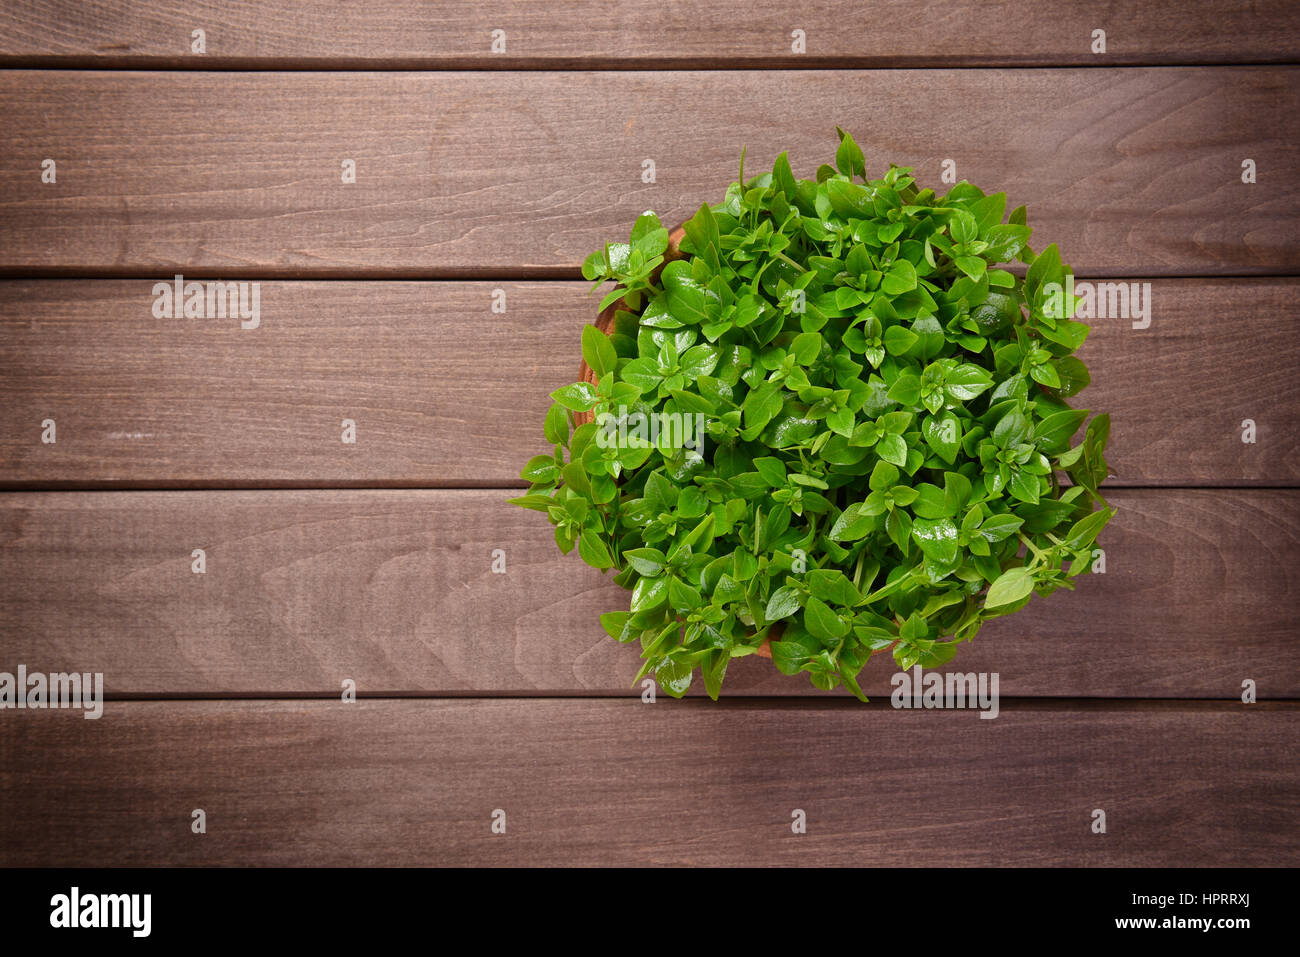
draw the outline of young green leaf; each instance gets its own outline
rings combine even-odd
[[[798,611],[801,606],[802,598],[798,590],[791,586],[784,586],[773,591],[769,599],[763,616],[767,622],[774,622],[787,617]]]
[[[832,642],[841,637],[848,631],[848,625],[843,621],[820,599],[809,596],[804,607],[804,624],[810,634],[823,641]]]
[[[575,411],[588,411],[597,403],[598,397],[594,386],[586,382],[579,382],[556,390],[551,393],[551,398],[565,408]]]
[[[614,563],[607,547],[595,532],[591,530],[586,530],[581,534],[578,544],[580,557],[589,565],[595,568],[602,569],[612,567]]]
[[[1016,566],[1002,573],[989,587],[985,601],[985,608],[992,608],[1012,604],[1025,598],[1032,593],[1035,582],[1033,570],[1024,566]]]
[[[617,362],[617,354],[607,335],[593,325],[583,327],[581,344],[583,357],[598,378],[613,370]]]

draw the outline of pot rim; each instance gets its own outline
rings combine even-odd
[[[683,258],[684,254],[679,251],[680,242],[685,238],[685,227],[680,225],[669,232],[668,245],[664,253],[664,260],[651,275],[652,282],[657,280],[659,274],[668,262]],[[608,334],[614,323],[616,312],[626,308],[624,299],[620,298],[599,312],[593,324],[603,333]],[[583,357],[580,361],[578,381],[596,384],[596,376]],[[590,411],[574,412],[574,425],[582,425],[594,421],[594,416]]]

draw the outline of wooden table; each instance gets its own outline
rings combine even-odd
[[[109,698],[99,721],[65,710],[0,711],[0,864],[878,864],[1295,865],[1300,624],[1300,280],[1300,10],[1293,2],[1011,3],[674,3],[265,0],[256,4],[7,1],[0,26],[0,670],[103,672]],[[579,329],[595,315],[576,264],[650,207],[675,224],[734,179],[742,144],[755,171],[785,149],[805,177],[833,153],[836,124],[855,133],[873,173],[896,161],[940,189],[944,169],[1028,205],[1035,246],[1056,240],[1082,280],[1150,282],[1150,324],[1099,318],[1081,354],[1094,373],[1086,405],[1113,413],[1111,496],[1121,511],[1105,535],[1106,571],[985,630],[952,667],[1001,675],[1000,716],[892,709],[890,665],[863,673],[871,705],[817,693],[753,657],[733,664],[722,700],[642,701],[636,651],[605,638],[596,617],[626,600],[605,578],[557,551],[542,517],[506,506],[524,459],[539,450],[547,393],[576,377]],[[154,287],[185,281],[258,284],[258,316],[173,317]]]

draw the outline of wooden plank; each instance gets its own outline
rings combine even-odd
[[[111,704],[98,722],[67,712],[11,712],[0,724],[0,857],[2,865],[506,865],[683,864],[888,865],[1279,866],[1300,864],[1293,743],[1300,728],[1296,707],[1277,705],[1100,709],[1010,704],[992,722],[958,711],[897,711],[838,701],[836,708],[661,701],[651,706],[633,701],[134,702]],[[207,833],[191,833],[192,810],[205,811]],[[1090,831],[1096,808],[1106,811],[1106,834]],[[792,833],[793,810],[806,813],[807,833]],[[490,832],[496,809],[505,811],[506,833]]]
[[[129,275],[166,279],[177,269],[287,278],[318,276],[445,278],[569,276],[589,251],[626,233],[635,215],[648,207],[677,222],[706,201],[719,201],[746,145],[750,171],[758,171],[785,148],[802,176],[832,155],[837,124],[860,135],[874,173],[893,162],[916,167],[922,182],[939,186],[941,162],[953,158],[959,176],[1028,204],[1037,246],[1055,240],[1081,275],[1141,276],[1294,273],[1300,268],[1300,151],[1285,131],[1300,108],[1300,72],[1292,68],[1217,68],[536,73],[528,78],[502,72],[310,73],[8,71],[0,75],[0,205],[6,237],[0,269],[72,276]],[[1259,167],[1257,184],[1241,183],[1242,162],[1249,157]],[[355,160],[358,181],[342,184],[341,162]],[[57,182],[41,184],[45,158],[56,160]],[[655,183],[642,182],[645,159],[655,160]]]
[[[563,0],[542,5],[493,0],[454,0],[433,5],[415,0],[374,0],[365,4],[340,5],[329,0],[267,0],[238,6],[197,0],[181,7],[157,0],[89,4],[43,0],[10,0],[0,14],[0,62],[207,69],[275,65],[372,68],[440,67],[518,69],[523,67],[632,68],[690,65],[716,67],[788,64],[809,66],[1104,65],[1143,63],[1232,63],[1294,60],[1300,37],[1295,5],[1283,0],[1265,0],[1226,11],[1207,0],[1156,0],[1119,14],[1080,0],[1044,4],[1033,0],[1009,0],[992,11],[980,4],[954,5],[936,0],[886,0],[871,5],[870,14],[848,0],[811,0],[794,9],[775,0],[758,0],[743,7],[699,2],[620,2],[617,7],[595,0]],[[205,54],[191,53],[194,28],[205,29]],[[806,33],[806,53],[793,54],[792,29]],[[492,30],[506,30],[505,51],[492,53]],[[1094,29],[1106,30],[1106,53],[1093,53]]]
[[[540,422],[552,390],[577,376],[579,328],[593,317],[595,304],[580,283],[261,282],[259,327],[245,330],[238,319],[158,319],[152,314],[152,281],[0,281],[0,484],[12,487],[236,487],[253,485],[496,486],[516,485],[521,464],[542,449]],[[1300,280],[1153,280],[1149,328],[1134,330],[1132,320],[1098,318],[1080,354],[1091,366],[1095,382],[1078,400],[1081,407],[1110,411],[1114,422],[1110,459],[1119,485],[1300,484],[1300,373],[1300,339],[1295,335]],[[342,444],[341,424],[346,417],[357,422],[357,444]],[[55,420],[57,442],[41,443],[42,421]],[[1241,422],[1256,422],[1256,442],[1242,443]],[[506,313],[490,311],[496,289],[504,292]]]
[[[102,672],[109,692],[133,695],[338,694],[347,678],[364,694],[635,694],[639,649],[611,641],[598,624],[599,613],[627,607],[627,594],[573,556],[560,556],[544,516],[505,505],[503,491],[349,491],[13,493],[0,496],[0,633],[9,670]],[[1114,492],[1118,515],[1104,534],[1106,573],[1080,579],[1078,591],[1036,600],[1018,615],[991,623],[954,661],[956,671],[999,672],[1001,693],[1010,696],[1193,697],[1237,699],[1245,679],[1254,679],[1262,699],[1300,695],[1300,613],[1292,597],[1300,585],[1300,491],[1146,491]],[[805,677],[784,678],[766,658],[733,661],[724,687],[730,695],[810,694]],[[896,667],[882,657],[860,676],[868,695],[889,696]],[[206,550],[206,573],[193,574],[190,555],[195,547]],[[491,572],[495,549],[505,551],[506,574]]]

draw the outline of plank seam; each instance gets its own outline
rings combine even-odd
[[[178,263],[154,268],[132,267],[121,268],[49,267],[22,268],[0,265],[0,282],[27,281],[96,281],[153,280],[170,277],[177,270],[183,270],[186,278],[195,281],[229,279],[273,282],[530,282],[587,283],[577,267],[561,266],[524,267],[509,271],[490,269],[441,269],[394,271],[372,269],[272,272],[264,269],[235,267],[229,268],[195,267]],[[1076,280],[1197,281],[1232,280],[1287,280],[1300,278],[1300,270],[1277,272],[1240,271],[1217,273],[1191,272],[1153,273],[1082,269],[1075,272]]]
[[[1045,706],[1044,710],[1174,710],[1180,708],[1220,711],[1279,710],[1285,711],[1300,710],[1300,697],[1284,696],[1266,698],[1249,705],[1243,704],[1238,697],[1198,698],[1043,696],[1015,696],[999,695],[1000,710],[1018,706]],[[636,701],[642,692],[638,689],[625,693],[603,692],[536,692],[505,690],[498,693],[471,691],[463,693],[435,692],[357,692],[357,700],[374,701],[486,702],[506,700],[549,701]],[[103,699],[108,704],[242,702],[262,703],[327,702],[344,704],[335,692],[220,692],[185,694],[167,693],[106,693]],[[696,695],[672,701],[677,706],[705,707],[759,705],[766,707],[786,705],[802,708],[884,709],[897,710],[888,704],[889,694],[877,693],[865,704],[849,696],[801,694],[777,695],[725,695],[714,701]]]
[[[1064,70],[1272,68],[1300,66],[1300,60],[1271,58],[1251,60],[1153,60],[1117,58],[1099,62],[1094,58],[1067,62],[1028,59],[1012,61],[996,57],[963,59],[975,62],[955,62],[941,58],[831,57],[817,59],[795,55],[767,58],[670,57],[544,58],[520,58],[500,63],[500,57],[474,56],[434,60],[307,57],[286,59],[238,57],[204,59],[201,63],[192,57],[112,57],[40,55],[0,57],[0,71],[36,70],[69,72],[86,71],[161,73],[223,73],[314,72],[339,73],[474,72],[478,73],[597,72],[655,72],[684,71],[718,73],[745,71],[780,72],[829,72],[860,71],[929,72],[937,70]]]
[[[0,494],[17,494],[111,492],[121,493],[182,492],[206,493],[215,492],[365,491],[494,492],[512,494],[528,487],[525,482],[514,485],[501,485],[495,482],[480,485],[463,483],[453,484],[404,483],[375,484],[369,479],[366,484],[350,484],[346,482],[314,483],[251,481],[247,483],[229,482],[218,485],[198,481],[187,483],[166,484],[130,481],[78,482],[42,482],[15,480],[0,480]],[[1193,491],[1255,492],[1270,491],[1300,491],[1300,484],[1182,484],[1174,485],[1152,484],[1143,485],[1106,483],[1102,491],[1137,492],[1147,494]]]

